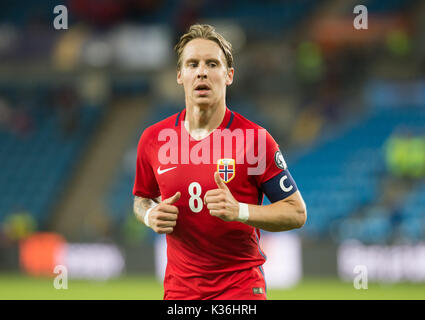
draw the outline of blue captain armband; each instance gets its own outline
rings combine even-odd
[[[269,199],[272,203],[286,198],[294,193],[298,190],[297,186],[290,173],[288,169],[282,171],[274,177],[263,183],[261,188],[264,193]]]

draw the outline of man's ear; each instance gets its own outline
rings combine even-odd
[[[179,71],[181,70],[177,71],[177,82],[178,84],[182,84],[183,83],[181,77],[181,71]]]
[[[233,82],[234,72],[234,68],[228,68],[226,78],[226,85],[228,86],[232,84]]]

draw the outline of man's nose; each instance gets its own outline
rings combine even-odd
[[[200,65],[198,69],[197,79],[198,78],[205,78],[203,79],[207,78],[207,70],[205,66],[204,65]]]

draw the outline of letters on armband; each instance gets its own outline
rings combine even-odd
[[[288,169],[282,171],[274,177],[265,182],[262,186],[262,190],[267,197],[268,197],[271,202],[275,202],[286,198],[294,193],[298,190],[297,186],[290,173]]]

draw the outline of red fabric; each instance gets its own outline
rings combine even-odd
[[[164,300],[266,300],[266,284],[262,273],[258,267],[232,272],[209,275],[201,277],[179,277],[176,273],[168,272],[164,282],[168,285],[164,292]]]

